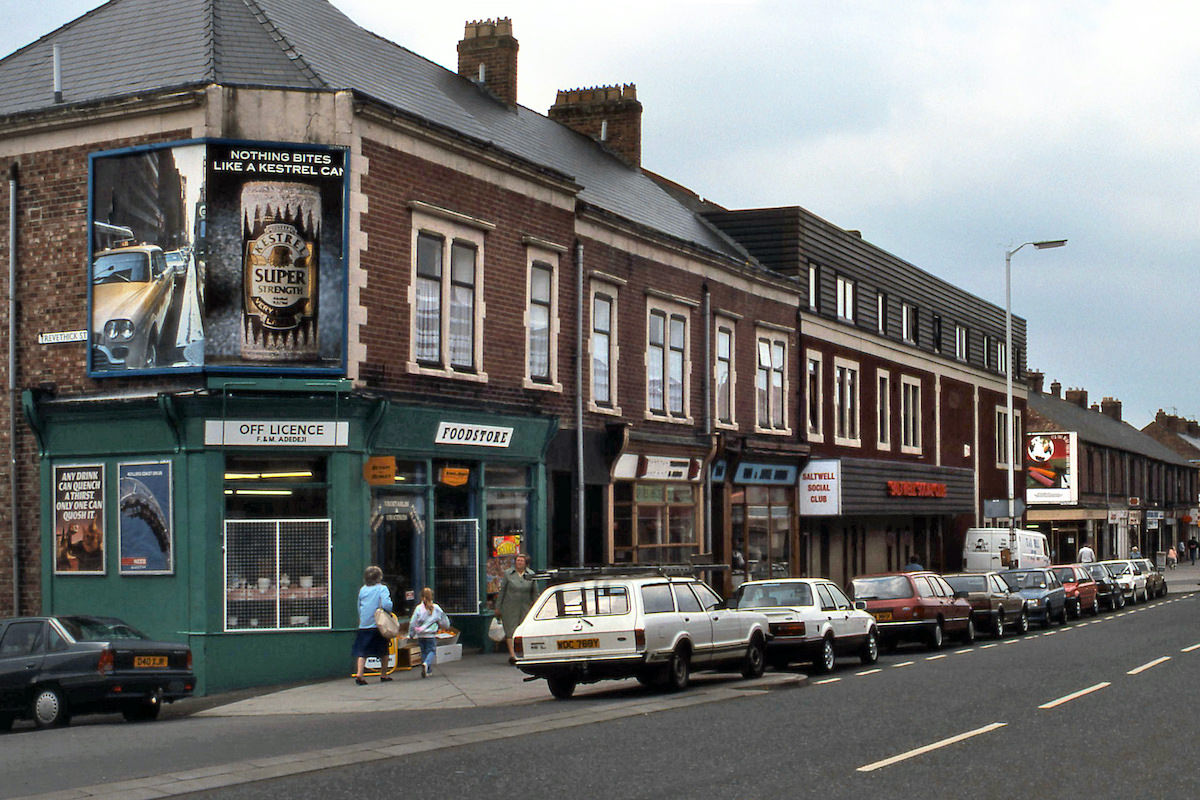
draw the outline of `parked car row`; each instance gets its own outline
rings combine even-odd
[[[875,663],[880,651],[913,641],[936,651],[950,637],[969,644],[982,632],[997,638],[1027,632],[1032,623],[1047,627],[1106,608],[1115,609],[1167,593],[1165,578],[1146,560],[1128,559],[1101,562],[942,575],[931,571],[900,572],[854,577],[847,591],[825,578],[772,578],[743,582],[726,602],[703,582],[691,577],[615,575],[560,583],[543,592],[513,635],[518,668],[534,678],[545,678],[555,698],[569,698],[579,684],[630,677],[676,691],[687,687],[692,669],[735,670],[750,678],[761,676],[767,664],[781,670],[796,662],[808,662],[816,672],[832,672],[839,657],[856,657],[864,666]]]

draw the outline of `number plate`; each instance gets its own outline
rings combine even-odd
[[[134,656],[133,664],[135,668],[155,668],[157,667],[164,668],[168,666],[167,656],[163,655],[149,656]]]
[[[871,612],[877,621],[892,621],[892,613],[889,611],[878,611],[876,612]]]
[[[577,639],[557,640],[557,648],[560,650],[570,650],[595,648],[599,647],[599,638],[587,638],[585,639]]]

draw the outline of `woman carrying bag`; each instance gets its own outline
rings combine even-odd
[[[409,622],[408,637],[417,640],[420,646],[422,659],[422,678],[432,675],[432,668],[436,658],[437,633],[440,628],[450,628],[450,620],[442,609],[433,600],[433,590],[426,586],[421,593],[421,601],[414,610]]]
[[[515,556],[513,566],[505,570],[496,602],[495,618],[503,624],[504,637],[509,653],[509,664],[516,664],[516,659],[512,639],[513,633],[528,612],[537,596],[537,590],[532,571],[528,569],[528,556],[522,552]]]
[[[358,599],[359,626],[352,650],[352,654],[356,659],[356,668],[355,681],[357,685],[364,685],[368,682],[363,678],[366,657],[373,655],[380,659],[380,682],[387,682],[393,679],[386,674],[388,663],[388,639],[381,634],[377,626],[376,617],[377,610],[381,609],[385,612],[391,612],[393,607],[389,589],[382,582],[382,570],[377,566],[371,565],[364,572],[364,584],[359,590]]]

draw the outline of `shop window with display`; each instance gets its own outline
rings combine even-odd
[[[692,555],[699,552],[697,522],[697,487],[689,483],[616,482],[614,489],[613,561],[617,563],[658,564],[687,563]]]
[[[224,627],[226,631],[330,628],[329,562],[330,558],[331,526],[327,511],[326,465],[323,458],[288,457],[283,458],[230,454],[225,459],[224,482],[225,516],[223,548],[226,598]]]
[[[487,465],[485,469],[485,495],[487,523],[485,540],[489,549],[486,567],[487,577],[487,595],[491,600],[499,590],[504,571],[512,566],[515,554],[528,551],[526,536],[531,489],[529,485],[528,470],[525,466]]]
[[[785,486],[740,486],[731,496],[731,528],[733,543],[733,561],[734,578],[764,579],[791,575],[792,560],[792,521],[794,504],[793,489]]]

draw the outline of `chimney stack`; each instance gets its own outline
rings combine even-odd
[[[1122,403],[1117,399],[1109,397],[1102,398],[1100,409],[1102,413],[1118,422],[1122,421]]]
[[[1036,370],[1031,370],[1027,373],[1030,389],[1031,391],[1040,394],[1044,393],[1044,373]]]
[[[1066,401],[1074,404],[1084,409],[1088,409],[1088,394],[1086,390],[1082,389],[1067,389],[1065,396]]]
[[[517,65],[518,43],[512,34],[511,18],[500,18],[496,20],[466,22],[463,39],[458,43],[458,74],[482,86],[503,102],[514,107],[517,102]]]
[[[632,166],[640,167],[642,105],[637,99],[636,84],[620,85],[558,91],[555,103],[547,112],[550,118],[594,139]]]
[[[1050,392],[1053,397],[1057,398],[1061,398],[1061,390],[1062,386],[1059,381],[1055,380],[1050,385]]]

